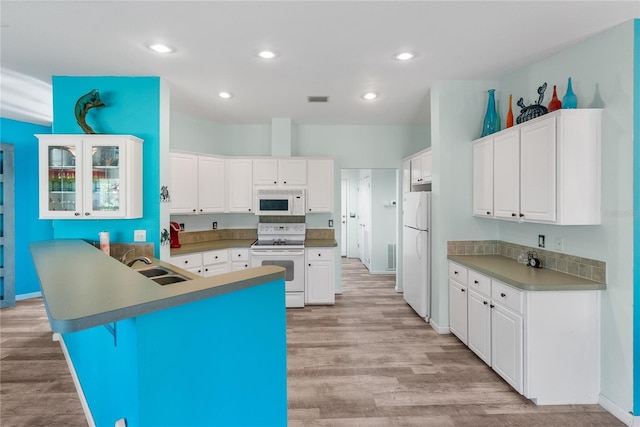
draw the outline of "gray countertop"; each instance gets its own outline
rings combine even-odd
[[[606,290],[606,284],[553,270],[543,268],[539,269],[520,264],[513,259],[499,255],[448,255],[448,259],[461,265],[520,289],[530,291],[569,291],[592,290]]]
[[[232,248],[249,248],[255,241],[255,239],[224,239],[222,240],[216,240],[184,244],[179,248],[172,248],[170,252],[172,256],[181,255],[212,250]],[[305,239],[305,248],[320,247],[337,247],[337,241],[334,239]]]
[[[162,286],[82,240],[53,240],[31,243],[30,247],[53,332],[68,333],[121,320],[223,294],[284,278],[284,269],[276,266],[265,266],[204,278],[155,259],[153,264],[166,266],[193,280]]]

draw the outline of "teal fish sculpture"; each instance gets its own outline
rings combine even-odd
[[[86,123],[86,115],[91,108],[98,107],[103,107],[106,105],[101,101],[98,89],[93,89],[92,91],[80,97],[77,101],[74,109],[76,120],[78,124],[86,134],[93,134],[97,133]]]

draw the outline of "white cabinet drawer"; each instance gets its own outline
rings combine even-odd
[[[333,260],[334,256],[334,249],[328,249],[324,248],[320,249],[316,248],[307,248],[307,260],[308,262],[316,260]]]
[[[198,268],[202,266],[202,255],[199,253],[193,253],[195,254],[190,254],[174,256],[170,256],[170,262],[175,265],[183,269]]]
[[[468,287],[485,296],[490,297],[491,295],[491,278],[478,273],[472,270],[468,271]]]
[[[218,250],[205,252],[202,253],[203,262],[202,260],[203,265],[208,265],[220,263],[226,263],[228,260],[228,251],[229,250],[225,249]]]
[[[232,262],[243,261],[248,261],[249,259],[249,249],[239,248],[234,248],[230,249],[231,256],[231,260]]]
[[[523,313],[523,292],[493,279],[491,289],[491,296],[493,301],[509,308],[519,313]]]
[[[467,285],[468,269],[450,261],[449,266],[449,277],[454,280],[458,282]]]

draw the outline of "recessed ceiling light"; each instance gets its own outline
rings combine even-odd
[[[219,92],[218,95],[220,98],[227,99],[232,98],[232,93],[223,91],[221,92]]]
[[[158,53],[172,53],[176,51],[176,49],[168,45],[160,43],[152,42],[146,43],[146,47]]]
[[[406,61],[414,58],[417,55],[413,52],[406,51],[408,52],[401,52],[394,55],[393,54],[393,59],[401,61]]]
[[[276,52],[271,50],[261,50],[263,51],[259,51],[257,55],[261,58],[264,59],[273,59],[279,56],[280,55]]]
[[[378,94],[374,92],[368,92],[364,94],[363,93],[362,98],[365,100],[369,101],[374,100],[378,98]]]

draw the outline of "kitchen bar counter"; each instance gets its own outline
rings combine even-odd
[[[529,291],[572,291],[595,290],[606,290],[606,284],[553,270],[542,268],[533,268],[519,263],[514,259],[499,255],[448,255],[448,259],[459,264],[489,276],[519,289]]]
[[[33,243],[30,246],[52,330],[59,333],[68,333],[114,322],[236,291],[284,278],[284,268],[268,266],[203,278],[156,259],[153,260],[155,265],[163,265],[193,280],[162,286],[82,240],[53,240]],[[139,261],[134,267],[140,268],[147,266]]]

